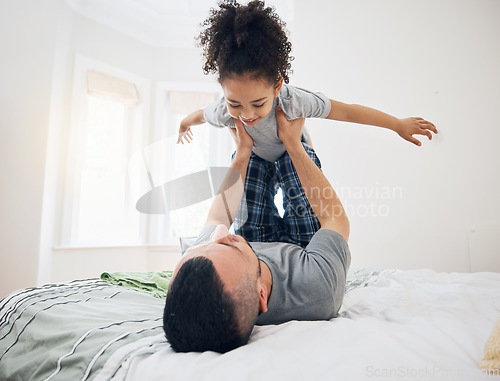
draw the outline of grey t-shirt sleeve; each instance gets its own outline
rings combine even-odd
[[[302,129],[301,140],[303,142],[307,144],[310,144],[311,140],[311,137],[305,125],[304,125]]]
[[[235,127],[234,121],[227,109],[224,97],[212,103],[205,108],[203,115],[206,122],[216,127]]]
[[[334,314],[337,315],[342,303],[345,292],[346,278],[351,261],[351,254],[347,243],[343,237],[337,232],[329,229],[320,229],[313,237],[306,248],[306,252],[310,255],[319,256],[325,260],[325,264],[329,267],[327,271],[333,293]]]
[[[343,270],[346,274],[351,261],[351,257],[348,245],[344,238],[336,231],[329,229],[319,229],[314,235],[305,249],[307,253],[321,256],[333,264],[340,266],[334,269],[337,270]]]
[[[331,101],[327,96],[319,92],[314,92],[293,86],[283,85],[279,98],[280,105],[288,120],[291,120],[299,118],[326,118],[329,114],[331,110]]]

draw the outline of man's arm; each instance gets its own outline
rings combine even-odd
[[[328,119],[382,127],[387,128],[396,132],[404,139],[419,146],[422,145],[420,141],[412,136],[415,135],[426,135],[431,141],[432,137],[431,131],[438,134],[436,127],[430,122],[418,117],[414,117],[403,119],[399,119],[395,117],[378,110],[364,106],[353,104],[347,104],[337,101],[331,100],[331,111],[327,118]]]
[[[278,132],[279,137],[283,142],[298,175],[302,186],[310,204],[320,223],[322,229],[330,229],[339,233],[347,242],[349,237],[350,227],[349,221],[341,202],[327,178],[311,159],[308,155],[300,141],[300,137],[301,129],[304,123],[304,119],[297,119],[289,122],[280,108],[277,113],[279,127]]]
[[[253,140],[248,134],[240,121],[235,119],[236,129],[230,128],[236,144],[236,153],[229,170],[216,196],[213,201],[206,221],[204,226],[223,224],[230,227],[236,215],[241,200],[243,195],[247,167],[253,144]]]

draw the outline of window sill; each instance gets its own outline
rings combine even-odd
[[[53,251],[81,250],[104,250],[108,249],[112,250],[119,249],[143,249],[154,252],[155,251],[175,251],[180,250],[180,244],[167,244],[165,245],[98,245],[62,246],[58,246],[52,247]]]

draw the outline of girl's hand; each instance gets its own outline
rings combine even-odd
[[[236,128],[230,128],[234,140],[236,144],[236,155],[244,155],[249,157],[251,153],[253,145],[253,140],[247,132],[241,121],[238,119],[233,118]]]
[[[430,122],[422,118],[416,117],[412,117],[404,119],[400,119],[397,127],[395,130],[402,138],[420,147],[422,143],[417,139],[412,136],[416,134],[419,135],[423,135],[427,136],[430,141],[432,137],[431,131],[437,134],[438,132],[435,126]]]
[[[181,124],[181,125],[179,129],[177,144],[181,143],[184,144],[184,142],[189,143],[190,143],[193,138],[193,134],[191,130],[190,126],[188,126],[186,127]]]

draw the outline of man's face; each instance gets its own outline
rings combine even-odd
[[[211,260],[221,280],[230,293],[237,284],[248,276],[256,280],[256,289],[260,290],[260,262],[255,253],[244,238],[238,235],[231,235],[225,225],[218,225],[210,238],[209,242],[204,243],[194,246],[187,250],[177,266],[173,278],[184,262],[190,259],[201,256]]]

